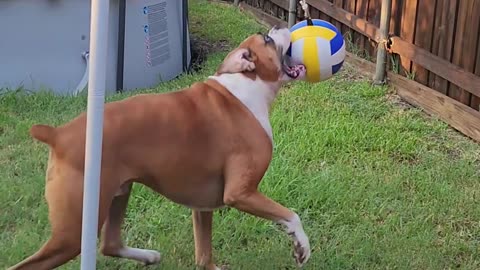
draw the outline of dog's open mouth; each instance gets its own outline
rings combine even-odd
[[[296,65],[289,66],[288,64],[284,63],[283,66],[283,70],[290,78],[295,79],[299,77],[301,73],[305,71],[305,66],[300,64]]]
[[[290,79],[294,79],[294,80],[298,78],[302,75],[302,76],[306,74],[306,67],[302,64],[298,63],[294,63],[291,58],[288,54],[284,54],[282,55],[283,50],[280,48],[278,51],[280,59],[280,61],[282,64],[282,70]]]

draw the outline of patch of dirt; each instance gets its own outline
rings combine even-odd
[[[401,164],[416,165],[420,163],[421,161],[420,157],[416,154],[412,153],[405,153],[393,152],[395,153],[390,153],[389,156],[391,158],[398,163]]]
[[[228,51],[231,47],[227,40],[219,40],[214,42],[210,41],[205,38],[200,37],[193,35],[190,36],[191,44],[191,63],[190,72],[196,72],[202,69],[203,64],[206,60],[208,55],[212,53]]]
[[[349,81],[351,82],[367,80],[369,79],[369,74],[362,72],[356,66],[349,62],[345,61],[342,68],[338,74],[337,73],[337,78],[342,81]]]
[[[410,104],[403,100],[400,96],[397,95],[392,91],[386,95],[386,100],[392,104],[393,104],[403,111],[406,110],[415,108],[414,106]]]

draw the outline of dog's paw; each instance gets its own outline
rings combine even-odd
[[[298,266],[301,267],[307,262],[311,254],[310,245],[309,240],[303,229],[301,221],[297,214],[294,214],[290,219],[281,221],[280,224],[286,225],[286,232],[292,237],[293,243],[293,256]]]
[[[135,260],[144,264],[145,265],[151,265],[159,263],[161,259],[161,254],[158,252],[154,250],[143,249],[127,247],[122,247],[115,256]]]
[[[147,265],[151,265],[158,264],[161,260],[161,255],[159,252],[152,250],[144,250],[145,254],[144,255],[144,264]]]
[[[304,239],[298,239],[294,240],[294,246],[293,255],[298,266],[301,267],[307,262],[310,257],[311,253],[309,242],[307,237]]]

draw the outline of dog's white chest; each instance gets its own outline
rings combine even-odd
[[[273,142],[273,134],[269,118],[269,112],[270,106],[274,99],[276,91],[272,86],[259,79],[255,80],[250,79],[241,74],[222,74],[218,76],[211,76],[210,78],[215,80],[225,87],[230,92],[242,102],[252,113],[259,122]]]

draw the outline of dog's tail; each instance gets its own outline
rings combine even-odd
[[[30,130],[30,133],[32,137],[40,141],[49,145],[49,146],[53,146],[55,141],[56,132],[56,128],[46,125],[33,125]]]

